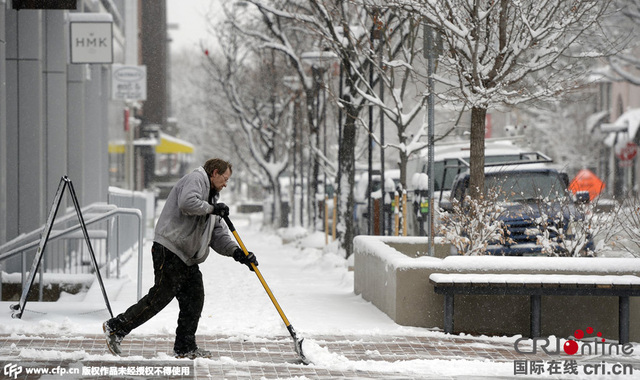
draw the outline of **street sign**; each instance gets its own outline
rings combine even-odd
[[[439,56],[443,54],[443,41],[441,33],[426,23],[424,23],[423,28],[423,56],[428,59],[430,53],[433,58],[437,58]]]
[[[146,66],[114,64],[112,66],[112,100],[135,101],[139,101],[146,100],[147,96],[147,79]]]
[[[70,63],[75,64],[109,63],[113,63],[113,24],[111,15],[103,13],[69,13]]]
[[[637,155],[638,145],[633,142],[629,141],[622,148],[618,149],[616,149],[616,154],[618,158],[622,161],[631,161]]]
[[[603,191],[605,187],[605,183],[596,175],[591,171],[587,169],[581,169],[577,174],[571,182],[569,186],[569,190],[573,192],[574,194],[580,191],[589,191],[590,200],[592,200],[596,197]]]

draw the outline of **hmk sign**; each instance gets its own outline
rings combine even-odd
[[[70,62],[74,64],[87,63],[113,63],[113,23],[110,21],[97,20],[93,21],[76,20],[70,19]]]

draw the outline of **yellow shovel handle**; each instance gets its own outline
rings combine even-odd
[[[290,324],[287,318],[284,313],[260,272],[256,265],[252,263],[249,263],[257,276],[272,302],[275,307],[280,315],[287,328],[289,328]],[[247,249],[234,227],[232,223],[228,217],[224,217],[224,219],[235,238],[245,255],[248,256],[249,254]]]

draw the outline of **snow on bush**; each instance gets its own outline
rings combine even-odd
[[[453,213],[442,212],[442,222],[439,226],[439,231],[444,237],[445,241],[453,245],[461,255],[481,255],[485,253],[488,245],[492,242],[499,241],[502,245],[510,240],[500,219],[506,210],[496,201],[497,194],[493,191],[475,200],[467,196],[464,202],[453,201]]]
[[[611,230],[606,241],[611,246],[629,253],[636,257],[640,257],[640,196],[627,197],[623,202],[610,213],[612,221],[609,223]]]
[[[618,245],[627,248],[630,253],[632,243],[636,252],[640,249],[640,206],[625,208],[626,212],[622,213],[617,210],[610,212],[596,212],[598,202],[576,203],[571,197],[556,197],[553,201],[547,196],[530,205],[524,205],[520,212],[523,218],[533,218],[535,223],[530,232],[536,234],[536,245],[541,246],[541,253],[550,256],[576,257],[593,256],[597,253],[611,248],[613,239],[617,239]],[[505,197],[494,190],[476,200],[467,196],[462,203],[454,201],[453,212],[443,214],[443,221],[438,230],[444,236],[445,240],[456,248],[459,254],[468,255],[481,255],[486,254],[487,247],[491,244],[509,245],[514,243],[507,228],[501,220],[506,214],[505,203],[498,200]],[[620,237],[620,230],[626,230],[625,239]],[[594,237],[599,237],[598,244],[594,245]]]
[[[590,204],[578,204],[574,206],[573,200],[565,196],[559,202],[549,203],[547,199],[543,199],[538,205],[541,214],[536,220],[536,224],[540,233],[537,237],[537,244],[543,246],[542,253],[552,256],[566,256],[570,257],[593,256],[593,248],[588,246],[594,236],[603,226],[592,217],[593,211]]]

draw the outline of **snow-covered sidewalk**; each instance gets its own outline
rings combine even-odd
[[[256,254],[261,272],[289,320],[301,337],[305,337],[305,352],[313,362],[310,367],[316,375],[318,370],[397,374],[402,378],[435,378],[463,376],[514,377],[514,361],[504,360],[518,337],[464,337],[448,336],[437,330],[400,326],[375,307],[353,293],[353,272],[348,270],[348,262],[337,253],[336,245],[324,246],[324,235],[320,233],[309,234],[301,229],[289,229],[276,232],[262,229],[259,215],[231,217],[247,248]],[[261,344],[257,352],[268,358],[270,348],[291,340],[283,322],[254,273],[232,259],[212,253],[206,262],[201,265],[206,291],[205,305],[198,331],[202,343],[218,344],[220,339]],[[22,319],[11,319],[9,305],[16,302],[0,302],[0,336],[10,337],[0,349],[0,361],[6,363],[21,360],[40,362],[47,360],[121,362],[128,359],[110,357],[106,349],[99,355],[82,347],[24,349],[14,342],[25,337],[40,337],[46,342],[62,338],[71,340],[99,339],[102,323],[108,316],[101,293],[94,290],[87,295],[68,296],[56,303],[27,303],[27,311]],[[173,301],[168,307],[125,339],[123,346],[146,340],[162,342],[162,348],[152,352],[156,357],[134,357],[137,362],[155,363],[159,360],[174,360],[168,356],[174,335],[178,310],[177,302]],[[123,281],[112,281],[109,296],[114,314],[122,312],[136,300],[136,286],[137,260],[131,259],[123,269]],[[427,352],[407,354],[411,349],[396,351],[391,347],[398,341],[411,342],[407,337],[414,337],[423,342],[422,349],[432,344],[448,354],[434,356]],[[271,366],[275,364],[253,360],[243,363],[230,353],[207,364],[221,366]],[[153,279],[150,251],[151,241],[146,241],[144,251],[143,294],[151,286]],[[500,361],[464,349],[472,348],[476,350],[484,348],[501,352]],[[371,347],[360,357],[352,354],[353,346],[370,343]],[[282,364],[288,368],[303,365],[286,361]],[[637,354],[632,357],[636,365],[640,362]]]

